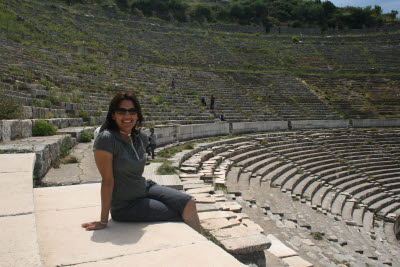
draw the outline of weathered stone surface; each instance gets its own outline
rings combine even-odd
[[[266,236],[271,242],[271,247],[269,248],[269,252],[280,258],[283,258],[293,256],[297,256],[297,252],[296,252],[285,245],[278,239],[274,236],[275,235],[270,234]]]
[[[181,178],[187,178],[196,179],[200,179],[200,175],[198,174],[194,174],[182,173],[178,176]]]
[[[21,123],[21,137],[24,138],[32,136],[32,121],[30,120],[22,120]]]
[[[214,199],[211,195],[207,196],[197,195],[192,195],[195,199],[197,204],[198,203],[214,203],[216,202],[215,197]]]
[[[289,257],[281,259],[285,262],[285,263],[289,265],[289,267],[310,267],[314,265],[298,256],[292,256],[294,257]]]
[[[32,107],[30,106],[23,106],[23,117],[28,119],[32,119],[33,118]]]
[[[199,217],[200,221],[206,220],[214,218],[235,218],[237,217],[235,213],[228,211],[212,211],[210,212],[203,212],[199,213]]]
[[[209,230],[216,230],[229,227],[240,225],[241,222],[239,220],[235,219],[220,218],[216,218],[214,219],[210,219],[204,220],[201,222],[201,226],[206,229]]]
[[[221,210],[221,208],[220,203],[196,203],[196,207],[198,212],[212,211],[216,211]]]
[[[220,240],[221,243],[227,251],[233,254],[247,254],[262,251],[269,248],[271,246],[271,242],[268,238],[261,234],[254,234],[256,235],[243,236],[239,237]]]
[[[203,186],[202,188],[198,188],[192,189],[187,190],[186,193],[191,195],[191,194],[208,193],[212,192],[215,189],[211,186]]]
[[[31,153],[27,154],[0,154],[0,182],[2,186],[0,188],[1,203],[0,208],[0,216],[6,216],[22,214],[28,214],[34,212],[34,208],[32,200],[33,198],[33,193],[32,186],[33,188],[32,176],[35,159],[35,154]]]
[[[307,245],[310,246],[314,246],[315,244],[309,239],[302,239],[302,242]]]
[[[237,211],[241,211],[242,207],[241,205],[235,202],[221,202],[220,204],[223,210]]]
[[[162,222],[154,223],[120,223],[110,220],[109,227],[101,231],[85,231],[74,223],[78,221],[91,221],[99,215],[100,195],[100,183],[74,186],[43,188],[35,189],[35,208],[37,208],[37,230],[40,237],[39,242],[42,253],[43,266],[57,266],[87,263],[87,266],[128,266],[138,262],[145,266],[145,259],[155,258],[155,266],[161,266],[166,263],[174,265],[176,262],[183,263],[176,266],[188,266],[188,259],[197,262],[197,257],[190,254],[201,255],[198,260],[205,266],[211,266],[211,259],[201,259],[204,255],[200,251],[212,256],[212,260],[219,265],[227,262],[228,266],[243,266],[232,257],[207,240],[184,223]],[[173,258],[184,258],[179,260]]]
[[[12,140],[12,125],[14,120],[3,120],[2,123],[2,129],[1,127],[2,133],[1,131],[2,141],[4,142]]]
[[[191,189],[204,188],[205,186],[203,180],[202,183],[192,184],[184,184],[183,187],[186,191],[187,190]]]
[[[27,214],[25,215],[0,217],[0,258],[1,256],[0,265],[3,266],[42,266],[40,259],[35,223],[35,214]]]
[[[265,232],[264,231],[262,227],[255,223],[251,220],[247,218],[241,220],[243,225],[247,227],[248,229],[252,229],[261,233]]]
[[[183,185],[198,184],[204,184],[204,181],[200,179],[196,179],[192,178],[194,179],[190,178],[192,179],[182,179],[182,183]]]
[[[55,186],[66,185],[79,184],[80,182],[81,169],[79,168],[78,163],[73,163],[75,164],[69,164],[65,165],[63,164],[58,168],[51,168],[49,171],[42,180],[42,183],[47,186]]]

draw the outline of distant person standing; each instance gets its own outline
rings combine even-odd
[[[157,135],[154,132],[154,128],[150,128],[150,133],[151,133],[149,137],[149,145],[147,151],[147,152],[150,157],[150,154],[153,160],[155,157],[155,152]]]
[[[213,110],[214,110],[214,105],[215,99],[213,95],[211,95],[210,102],[210,109]]]
[[[207,105],[204,97],[202,97],[201,102],[203,105],[204,106],[206,106]]]
[[[224,113],[222,111],[220,115],[220,120],[223,121],[225,121],[224,117]]]
[[[171,84],[171,87],[174,91],[175,87],[175,81],[173,77]]]

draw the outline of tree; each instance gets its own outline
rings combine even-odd
[[[396,10],[391,10],[391,11],[390,15],[393,20],[395,19],[399,12]]]

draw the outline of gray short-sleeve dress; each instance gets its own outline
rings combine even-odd
[[[191,196],[183,193],[177,190],[161,186],[150,180],[147,180],[142,176],[147,158],[145,149],[148,145],[148,137],[144,132],[134,135],[132,145],[123,140],[119,132],[112,130],[105,130],[97,136],[93,146],[93,150],[103,150],[113,154],[113,166],[114,186],[112,195],[111,210],[112,218],[117,221],[182,221],[181,215],[185,207]]]

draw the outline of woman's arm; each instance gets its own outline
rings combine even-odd
[[[101,214],[100,221],[96,221],[82,224],[82,227],[86,228],[86,230],[96,230],[105,228],[107,225],[112,196],[114,181],[112,165],[113,161],[113,155],[109,152],[102,150],[95,149],[94,153],[95,161],[98,169],[102,177],[101,192]]]

